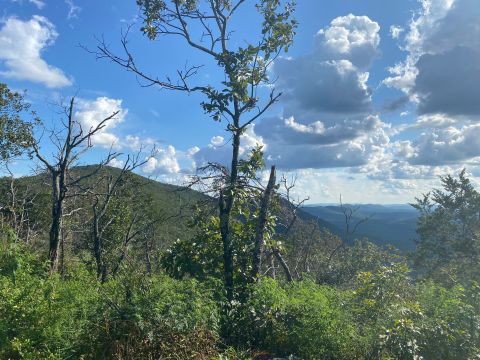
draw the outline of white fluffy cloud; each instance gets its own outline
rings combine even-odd
[[[418,138],[406,144],[411,150],[406,158],[411,164],[432,165],[458,164],[475,158],[480,156],[480,124],[472,124],[459,127],[450,126],[422,133]]]
[[[319,31],[317,35],[317,54],[328,59],[339,60],[348,60],[358,67],[362,69],[368,68],[372,61],[378,54],[378,46],[380,42],[380,37],[379,33],[380,27],[377,23],[366,16],[356,16],[350,13],[349,15],[335,18],[328,27]]]
[[[101,146],[107,148],[120,146],[120,139],[112,130],[116,128],[119,124],[123,122],[128,111],[127,109],[122,109],[122,100],[105,97],[98,97],[96,100],[90,100],[78,99],[76,105],[76,110],[74,115],[77,122],[81,125],[84,132],[94,128],[103,120],[110,116],[116,111],[120,111],[116,116],[107,122],[106,121],[105,127],[95,134],[92,139],[93,145]]]
[[[333,20],[328,27],[319,31],[316,36],[315,47],[312,53],[302,57],[277,60],[273,70],[278,77],[277,86],[282,93],[283,116],[263,119],[255,126],[255,131],[268,145],[267,155],[271,161],[284,168],[291,169],[359,166],[366,163],[377,145],[381,146],[388,138],[383,130],[386,125],[372,111],[372,92],[367,83],[369,77],[368,68],[379,53],[378,48],[380,42],[379,25],[365,16],[355,16],[351,14]]]
[[[403,32],[404,32],[404,28],[403,28],[399,26],[392,25],[390,28],[390,34],[393,39],[398,39]]]
[[[47,63],[42,57],[42,51],[53,44],[58,36],[54,26],[49,20],[44,17],[35,15],[29,20],[25,21],[12,17],[4,21],[0,29],[0,76],[17,79],[41,83],[51,88],[58,88],[71,85],[71,80],[66,76],[62,70]]]
[[[418,120],[412,125],[406,126],[403,130],[417,130],[409,140],[397,142],[394,163],[390,168],[409,169],[411,174],[444,167],[459,167],[477,160],[480,156],[480,103],[478,95],[478,86],[480,80],[480,7],[477,0],[423,0],[421,9],[413,18],[404,39],[407,56],[404,62],[391,69],[392,75],[384,81],[386,85],[402,89],[417,105]],[[411,169],[416,166],[416,170]]]
[[[216,162],[227,166],[230,164],[232,153],[232,147],[230,142],[225,140],[222,136],[214,136],[206,147],[200,148],[196,147],[188,150],[195,162],[195,166],[198,167],[202,166],[210,162]],[[262,137],[257,135],[255,132],[255,125],[251,125],[242,136],[241,141],[241,145],[239,153],[240,157],[245,158],[252,149],[257,146],[263,146],[264,151],[268,149]]]
[[[177,157],[177,152],[173,146],[170,145],[165,148],[157,149],[153,157],[150,157],[147,162],[144,166],[142,170],[147,174],[153,174],[157,175],[166,174],[175,174],[179,173],[181,169]]]

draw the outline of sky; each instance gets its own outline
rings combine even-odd
[[[275,86],[283,95],[275,106],[248,129],[242,140],[242,155],[258,144],[263,145],[268,164],[276,164],[280,171],[296,181],[295,194],[301,198],[308,196],[310,203],[336,203],[341,195],[344,201],[352,203],[408,203],[438,184],[439,175],[456,174],[464,167],[476,185],[480,179],[480,27],[480,4],[478,0],[299,0],[295,16],[299,23],[294,45],[273,64],[269,75],[276,79]],[[142,69],[161,78],[175,75],[177,69],[190,65],[203,65],[193,81],[199,84],[217,83],[222,77],[214,64],[176,38],[160,38],[152,42],[140,33],[141,16],[134,0],[0,0],[0,80],[16,91],[27,90],[26,97],[48,127],[58,127],[62,120],[58,105],[72,96],[76,97],[75,117],[87,128],[119,109],[119,114],[94,140],[94,148],[83,161],[96,163],[112,147],[125,154],[156,145],[155,154],[140,171],[144,175],[180,185],[206,161],[226,162],[231,151],[226,124],[212,121],[200,108],[201,96],[146,87],[132,74],[106,60],[99,60],[84,48],[93,49],[101,37],[115,51],[119,51],[121,33],[130,25],[129,45]],[[233,24],[237,30],[234,45],[239,45],[256,35],[254,1],[249,0]],[[17,175],[27,175],[33,165],[31,161],[18,160],[13,167]],[[41,146],[47,154],[53,150],[46,141]],[[121,158],[111,165],[121,165]]]

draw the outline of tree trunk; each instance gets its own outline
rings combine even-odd
[[[106,268],[103,263],[102,250],[102,244],[100,232],[99,227],[99,216],[97,212],[97,203],[93,207],[93,211],[94,215],[93,220],[93,235],[94,255],[97,267],[97,276],[100,281],[105,282],[107,277]]]
[[[220,195],[219,203],[220,217],[220,229],[223,246],[224,270],[224,279],[227,301],[230,302],[233,300],[234,288],[234,282],[233,275],[234,271],[233,248],[232,238],[230,228],[231,212],[233,207],[238,173],[238,162],[241,132],[239,131],[235,131],[233,139],[233,148],[231,168],[230,181],[229,186],[226,190],[226,195],[223,190]],[[233,121],[238,125],[239,119]]]
[[[63,215],[63,200],[61,194],[61,189],[60,178],[59,173],[56,172],[52,174],[52,220],[50,232],[49,251],[50,270],[53,272],[57,271],[58,263],[58,254],[61,231],[62,227]]]
[[[252,273],[251,275],[253,280],[259,279],[262,262],[262,258],[264,250],[265,236],[266,225],[272,196],[276,180],[275,166],[272,166],[271,169],[269,180],[262,199],[256,232],[255,247],[253,256],[253,260]]]
[[[286,262],[283,258],[279,250],[277,249],[273,249],[273,253],[279,262],[282,267],[284,271],[288,282],[292,282],[293,280],[293,276],[292,278],[291,272]]]

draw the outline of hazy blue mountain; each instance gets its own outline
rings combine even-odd
[[[358,221],[369,216],[369,220],[359,226],[355,236],[357,238],[366,237],[375,243],[383,245],[388,244],[393,245],[401,250],[407,251],[414,250],[415,246],[414,240],[416,237],[416,222],[418,217],[418,213],[414,208],[407,204],[382,205],[372,204],[367,204],[363,205],[354,205],[357,209],[352,219],[352,224]],[[336,205],[312,205],[303,207],[303,210],[327,222],[344,231],[345,227],[345,218],[340,206]],[[344,205],[351,207],[352,205]]]

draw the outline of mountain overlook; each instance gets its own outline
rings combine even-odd
[[[354,224],[363,219],[368,219],[358,227],[354,237],[359,238],[366,237],[371,241],[379,245],[392,245],[403,251],[413,251],[415,247],[414,239],[417,237],[416,230],[416,224],[418,216],[418,211],[409,205],[387,205],[365,204],[366,205],[350,206],[358,209],[353,214],[351,222]],[[341,206],[329,205],[312,205],[301,208],[306,212],[317,217],[342,230],[345,228],[345,219]]]

